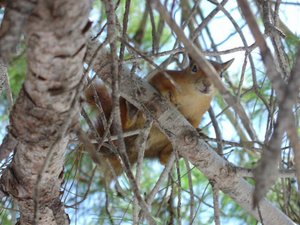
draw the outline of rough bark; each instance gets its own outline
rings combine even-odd
[[[121,82],[120,80],[121,95],[139,108],[144,109],[144,112],[148,112],[160,128],[178,149],[180,155],[187,159],[202,172],[210,180],[215,181],[219,188],[239,204],[243,208],[251,214],[260,222],[258,210],[252,208],[252,195],[254,188],[242,178],[238,176],[233,165],[221,157],[202,140],[199,137],[194,129],[181,114],[158,95],[155,92],[151,86],[139,78],[134,76],[130,76],[130,72],[123,66],[120,72]],[[291,220],[268,201],[263,199],[259,205],[264,224],[294,224]],[[110,68],[111,56],[107,51],[103,50],[97,54],[94,70],[97,74],[101,74],[101,78],[107,82],[111,82],[111,75]],[[95,50],[95,43],[91,43],[90,47]],[[93,49],[88,54],[89,58],[93,55]]]
[[[1,178],[1,188],[17,202],[20,212],[20,224],[69,224],[69,219],[60,200],[60,186],[63,180],[63,173],[64,153],[68,140],[67,130],[71,120],[79,111],[78,99],[83,69],[83,60],[86,50],[86,44],[88,23],[88,14],[90,7],[90,0],[76,2],[69,0],[60,0],[50,1],[44,0],[39,2],[28,19],[26,33],[28,70],[25,82],[10,115],[10,133],[17,141],[13,161],[3,174]]]

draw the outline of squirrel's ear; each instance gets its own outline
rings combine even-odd
[[[232,59],[224,63],[220,63],[213,61],[209,60],[209,61],[214,67],[217,72],[220,73],[225,72],[223,71],[227,70],[234,60],[235,59]]]
[[[188,61],[189,65],[193,64],[194,62],[194,61],[190,55],[189,53],[188,55]]]
[[[199,69],[197,65],[191,56],[188,54],[189,62],[189,66],[190,70],[194,73],[196,73],[200,70]]]

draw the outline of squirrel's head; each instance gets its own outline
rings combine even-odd
[[[216,91],[212,84],[207,74],[200,68],[198,66],[195,62],[191,57],[189,57],[190,61],[189,65],[186,69],[188,73],[192,75],[191,78],[195,81],[195,85],[198,91],[204,94],[212,94]],[[222,76],[222,74],[232,63],[234,59],[232,59],[224,63],[219,63],[215,61],[209,60],[209,61],[219,75]]]

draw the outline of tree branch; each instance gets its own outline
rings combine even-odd
[[[246,113],[241,105],[231,94],[225,87],[214,69],[208,62],[198,48],[186,37],[184,33],[170,16],[166,10],[164,6],[162,6],[160,2],[156,0],[152,2],[154,6],[170,27],[176,34],[178,39],[183,43],[186,49],[197,64],[203,70],[205,74],[208,74],[212,82],[222,95],[226,102],[236,111],[240,118],[244,126],[252,140],[257,140],[256,134],[248,117]]]
[[[242,207],[254,216],[259,221],[258,212],[252,208],[252,201],[251,196],[254,188],[243,179],[237,176],[234,167],[223,158],[221,157],[199,138],[195,130],[180,113],[159,96],[148,83],[135,76],[130,76],[130,71],[123,67],[120,73],[120,87],[121,95],[137,107],[144,110],[145,113],[150,116],[175,146],[178,146],[179,154],[190,161],[196,167],[203,172],[207,178],[215,181],[223,192],[232,198]],[[291,220],[264,198],[261,202],[260,207],[264,220],[268,224],[293,224]],[[111,82],[110,62],[110,54],[104,50],[97,55],[98,63],[95,63],[94,70],[97,74],[101,74],[101,78],[106,82]],[[97,45],[97,43],[90,43],[89,49],[94,49],[93,45]],[[88,51],[87,59],[94,53]]]
[[[280,149],[282,137],[285,129],[286,130],[292,142],[291,142],[294,152],[300,152],[300,141],[297,134],[296,121],[292,111],[293,106],[297,101],[298,94],[300,86],[300,81],[295,72],[291,73],[288,84],[283,80],[282,75],[277,71],[272,54],[263,36],[260,31],[255,19],[248,4],[245,0],[238,0],[238,3],[244,15],[250,29],[260,50],[263,61],[267,71],[267,75],[272,85],[276,92],[279,105],[279,110],[277,119],[273,133],[267,147],[263,152],[262,158],[256,172],[256,183],[254,196],[254,205],[258,204],[259,200],[265,195],[269,188],[274,182],[277,176],[279,157],[280,159]],[[300,179],[300,174],[296,176]]]

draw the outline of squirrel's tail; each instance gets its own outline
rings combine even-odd
[[[112,99],[110,91],[103,83],[98,82],[94,82],[86,89],[85,93],[86,101],[90,106],[93,110],[97,110],[98,112],[102,109],[107,120],[109,118],[112,110]]]

